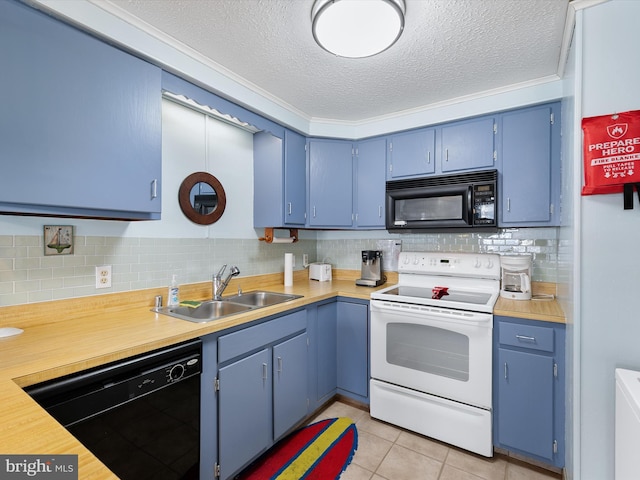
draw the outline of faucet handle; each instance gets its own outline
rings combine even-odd
[[[221,278],[227,266],[227,264],[224,264],[219,271],[215,276],[216,277]]]

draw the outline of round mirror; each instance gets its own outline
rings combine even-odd
[[[225,209],[226,203],[226,197],[224,189],[216,177],[206,172],[196,172],[186,177],[179,189],[179,204],[184,215],[193,222],[202,225],[209,225],[217,221],[222,215]]]

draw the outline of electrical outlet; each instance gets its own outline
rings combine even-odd
[[[96,289],[106,288],[110,288],[112,285],[112,268],[109,264],[105,266],[99,266],[95,267],[96,285]]]
[[[309,262],[308,254],[304,253],[302,257],[303,259],[303,265],[304,267],[308,266]]]

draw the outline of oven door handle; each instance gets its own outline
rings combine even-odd
[[[471,312],[442,308],[419,305],[414,305],[383,301],[385,300],[371,300],[370,307],[372,312],[380,312],[381,314],[402,315],[404,319],[409,318],[417,319],[413,323],[419,324],[436,323],[441,324],[453,323],[462,324],[470,326],[485,326],[490,329],[493,324],[493,315],[489,313]]]

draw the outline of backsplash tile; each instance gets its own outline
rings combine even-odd
[[[558,233],[556,228],[525,228],[523,229],[503,229],[496,233],[467,233],[407,234],[394,237],[402,241],[402,251],[455,252],[513,254],[531,254],[533,261],[532,276],[534,281],[557,283],[558,241]],[[361,250],[378,249],[377,239],[355,240],[318,240],[317,257],[319,261],[326,261],[340,269],[360,269]]]
[[[256,239],[196,238],[181,239],[92,236],[76,236],[74,255],[44,256],[41,236],[0,235],[0,306],[22,304],[167,286],[173,273],[177,275],[179,283],[192,283],[206,281],[225,264],[238,266],[243,277],[283,271],[284,253],[293,252],[296,259],[295,270],[302,270],[302,253],[309,253],[309,262],[326,261],[339,269],[360,270],[361,250],[379,249],[379,241],[391,238],[384,232],[361,232],[376,238],[357,239],[300,239],[296,244],[267,244]],[[533,254],[533,281],[558,282],[558,233],[556,228],[503,229],[494,234],[410,234],[392,237],[402,241],[402,251],[450,251],[510,254]],[[95,266],[111,265],[113,270],[112,288],[95,290]]]

